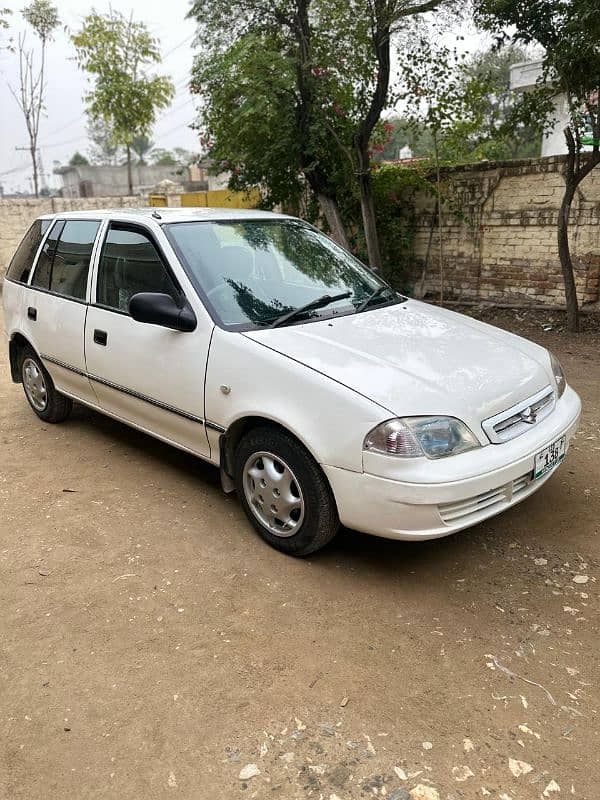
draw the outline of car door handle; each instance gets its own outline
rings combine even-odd
[[[93,338],[94,342],[102,346],[107,346],[107,332],[95,328]]]
[[[37,320],[37,309],[33,307],[28,307],[27,314],[29,319],[33,320]]]

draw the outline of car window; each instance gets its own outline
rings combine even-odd
[[[201,221],[170,223],[162,227],[200,295],[222,325],[235,329],[247,329],[270,324],[280,316],[327,296],[344,295],[326,306],[324,315],[355,313],[374,292],[385,285],[369,270],[356,259],[316,229],[297,220],[283,218]],[[386,302],[399,302],[390,288],[381,298]],[[318,318],[318,311],[305,313],[305,318]]]
[[[179,300],[179,293],[150,237],[139,230],[111,226],[105,241],[100,259],[96,301],[101,305],[127,312],[132,295],[142,292],[157,292],[171,295],[175,300]]]
[[[58,239],[65,223],[59,220],[55,222],[41,250],[32,280],[31,285],[38,288],[49,290],[52,265],[57,244]]]
[[[26,283],[34,260],[43,237],[53,220],[36,220],[28,230],[16,251],[9,265],[6,276],[6,279],[17,282]]]
[[[79,299],[85,299],[88,273],[94,242],[100,225],[99,221],[81,220],[70,220],[65,223],[57,245],[51,269],[50,284],[50,290],[64,296]]]

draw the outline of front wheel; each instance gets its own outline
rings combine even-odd
[[[20,366],[22,383],[26,397],[30,405],[39,418],[46,422],[57,423],[64,421],[70,415],[73,405],[72,400],[59,393],[56,389],[51,377],[43,365],[39,357],[30,347],[25,347],[21,353]]]
[[[252,430],[241,439],[235,452],[234,467],[236,489],[245,512],[260,536],[277,549],[293,556],[306,556],[324,547],[335,535],[340,525],[334,498],[323,472],[307,450],[289,434],[273,427],[260,427]]]

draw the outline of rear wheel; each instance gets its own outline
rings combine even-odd
[[[238,444],[234,459],[236,489],[245,512],[256,530],[270,545],[290,555],[305,556],[322,548],[335,536],[339,527],[339,520],[334,498],[323,472],[307,450],[289,434],[276,428],[266,426],[251,430]]]
[[[21,352],[20,361],[20,372],[25,394],[30,405],[39,418],[46,422],[57,423],[64,421],[70,415],[73,404],[71,400],[57,391],[50,376],[38,356],[31,348],[27,347]]]

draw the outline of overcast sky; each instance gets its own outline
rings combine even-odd
[[[46,102],[47,114],[40,123],[39,143],[45,172],[51,174],[54,161],[67,162],[76,150],[86,153],[89,146],[85,130],[86,122],[82,97],[86,90],[86,79],[73,60],[74,51],[68,32],[77,30],[93,4],[74,0],[55,0],[63,24],[68,29],[59,33],[48,48],[48,61]],[[194,118],[194,104],[187,87],[193,55],[192,42],[195,31],[195,23],[185,18],[190,5],[189,0],[125,0],[121,3],[113,1],[112,6],[127,14],[132,10],[136,18],[145,22],[160,41],[163,58],[162,72],[169,75],[175,83],[176,95],[170,108],[162,112],[151,137],[157,147],[173,148],[178,146],[197,151],[197,135],[187,127]],[[16,151],[15,147],[28,145],[24,119],[8,87],[18,85],[18,57],[2,49],[0,53],[0,181],[6,193],[28,188],[31,171],[29,153]],[[11,9],[13,13],[9,18],[10,30],[1,34],[4,40],[9,35],[15,36],[24,26],[20,11],[27,1],[0,0],[0,5]],[[93,7],[100,12],[108,10],[109,0],[94,0]],[[57,185],[57,176],[52,176],[53,185]],[[35,37],[29,36],[32,45]]]

